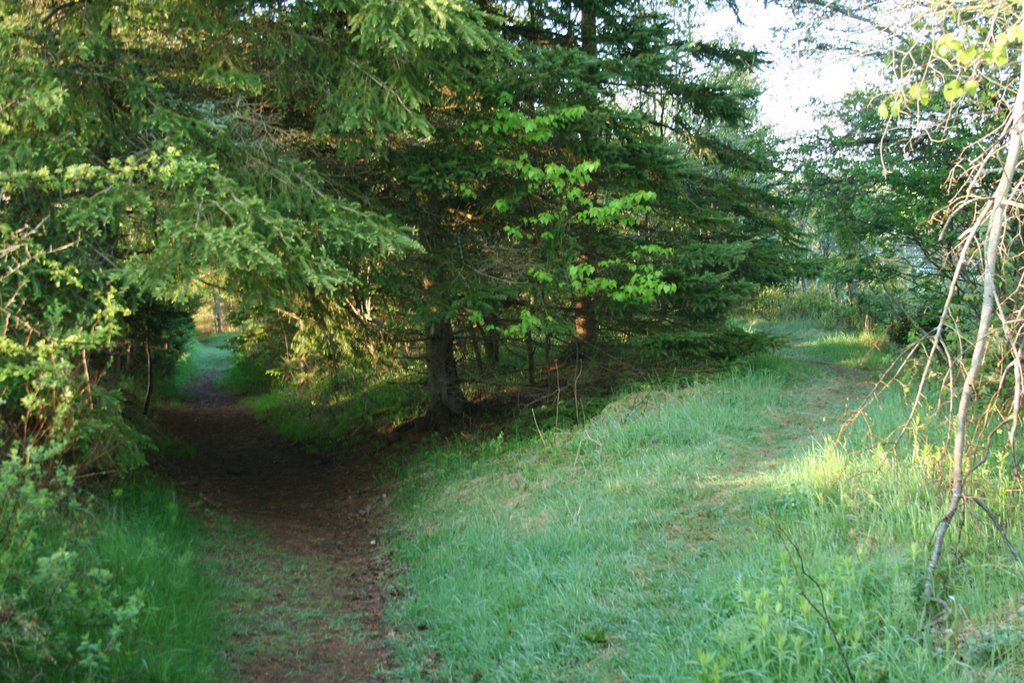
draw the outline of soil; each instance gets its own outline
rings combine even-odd
[[[388,572],[386,559],[379,553],[382,515],[389,501],[379,481],[381,457],[361,447],[339,454],[313,454],[272,434],[236,398],[218,390],[214,371],[193,382],[188,389],[190,400],[183,405],[162,407],[157,417],[164,428],[195,451],[194,457],[166,458],[154,466],[161,475],[171,480],[182,496],[196,507],[255,529],[259,547],[228,542],[215,559],[247,589],[252,599],[235,608],[242,626],[228,655],[241,681],[378,681],[388,666],[389,650],[383,612]]]

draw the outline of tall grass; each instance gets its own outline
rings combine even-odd
[[[771,322],[784,322],[798,320],[813,321],[812,325],[827,329],[853,330],[864,327],[865,315],[858,307],[857,303],[834,288],[823,284],[815,283],[802,288],[784,287],[768,287],[759,292],[757,296],[748,307],[747,314],[754,319]]]
[[[849,404],[865,397],[871,376],[858,368],[879,340],[869,335],[819,335],[791,351],[755,357],[724,376],[685,387],[656,389],[624,396],[579,430],[470,444],[444,443],[396,472],[396,536],[390,548],[401,570],[389,618],[396,627],[399,680],[738,680],[805,681],[844,680],[848,668],[858,680],[1019,680],[1024,654],[1015,601],[1022,581],[988,524],[972,516],[941,574],[956,596],[946,596],[954,615],[948,632],[921,629],[921,580],[927,544],[942,506],[945,483],[925,433],[895,451],[874,445],[864,426],[837,438],[836,427]],[[906,407],[898,394],[886,397],[870,410],[876,424],[896,424]]]
[[[229,624],[222,617],[222,577],[203,562],[208,536],[185,514],[171,490],[151,480],[138,480],[81,504],[59,478],[43,489],[24,479],[16,493],[7,487],[12,470],[6,462],[0,519],[5,530],[18,536],[0,542],[0,679],[15,681],[218,681],[229,675],[222,653],[229,641]]]
[[[120,655],[112,660],[108,677],[112,680],[179,681],[183,683],[225,680],[231,677],[223,653],[230,641],[231,622],[226,618],[226,582],[217,568],[205,560],[212,538],[182,507],[172,489],[153,480],[140,480],[112,492],[92,507],[92,533],[84,551],[89,561],[108,568],[124,591],[136,592],[142,597],[143,607],[122,647]]]

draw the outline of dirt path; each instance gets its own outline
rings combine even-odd
[[[236,646],[229,655],[242,681],[378,681],[389,657],[383,618],[386,565],[377,552],[381,514],[388,501],[375,478],[379,461],[366,454],[314,455],[273,435],[234,398],[217,389],[213,371],[194,382],[188,389],[191,399],[186,405],[160,409],[159,420],[165,428],[196,451],[196,457],[168,459],[155,465],[192,504],[253,526],[262,538],[229,544],[218,559],[245,590],[248,599],[238,606],[240,631],[235,634]]]

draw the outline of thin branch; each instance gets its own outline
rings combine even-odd
[[[849,681],[855,683],[856,677],[851,668],[842,642],[828,612],[823,588],[813,575],[807,571],[805,562],[799,547],[794,540],[785,530],[777,520],[773,518],[775,528],[784,542],[787,554],[791,563],[799,568],[800,575],[798,576],[799,586],[801,596],[816,614],[823,620],[836,647]],[[817,603],[809,598],[804,588],[804,578],[812,583],[818,595]]]
[[[1013,557],[1023,570],[1024,568],[1024,562],[1013,544],[1008,537],[1005,529],[991,509],[979,498],[975,496],[968,496],[967,499],[978,505],[986,514],[1001,536],[1006,546]]]

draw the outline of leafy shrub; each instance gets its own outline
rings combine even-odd
[[[98,310],[72,323],[59,322],[62,305],[54,302],[46,315],[56,320],[45,335],[37,336],[25,331],[23,340],[14,335],[0,336],[0,438],[5,445],[20,443],[27,451],[40,447],[81,471],[110,469],[126,471],[145,464],[144,453],[149,444],[123,417],[120,393],[101,385],[102,366],[96,368],[95,358],[110,349],[120,331],[121,321],[126,311],[111,291]],[[59,455],[54,452],[54,443],[65,448]]]
[[[219,601],[225,582],[202,563],[204,534],[190,517],[182,513],[172,489],[150,482],[133,482],[107,496],[85,497],[73,487],[73,471],[60,463],[62,447],[11,452],[0,462],[0,681],[108,681],[123,680],[196,681],[225,680],[227,667],[222,654],[229,635]]]
[[[711,330],[697,329],[683,330],[653,334],[642,341],[642,352],[657,359],[671,358],[689,361],[706,360],[718,361],[735,359],[743,356],[777,347],[780,341],[771,335],[761,332],[750,332],[734,327],[722,326]]]
[[[938,323],[939,313],[945,294],[940,291],[912,292],[892,286],[875,285],[863,289],[858,296],[858,306],[875,321],[884,327],[891,342],[902,345],[919,338],[925,333],[933,331]]]
[[[13,449],[0,464],[0,578],[0,677],[10,680],[26,680],[36,677],[86,679],[100,678],[121,647],[124,636],[131,631],[143,605],[140,592],[124,594],[115,583],[111,571],[83,561],[84,518],[72,490],[72,470],[58,462],[64,448],[58,443],[44,448],[27,446],[22,452]]]

